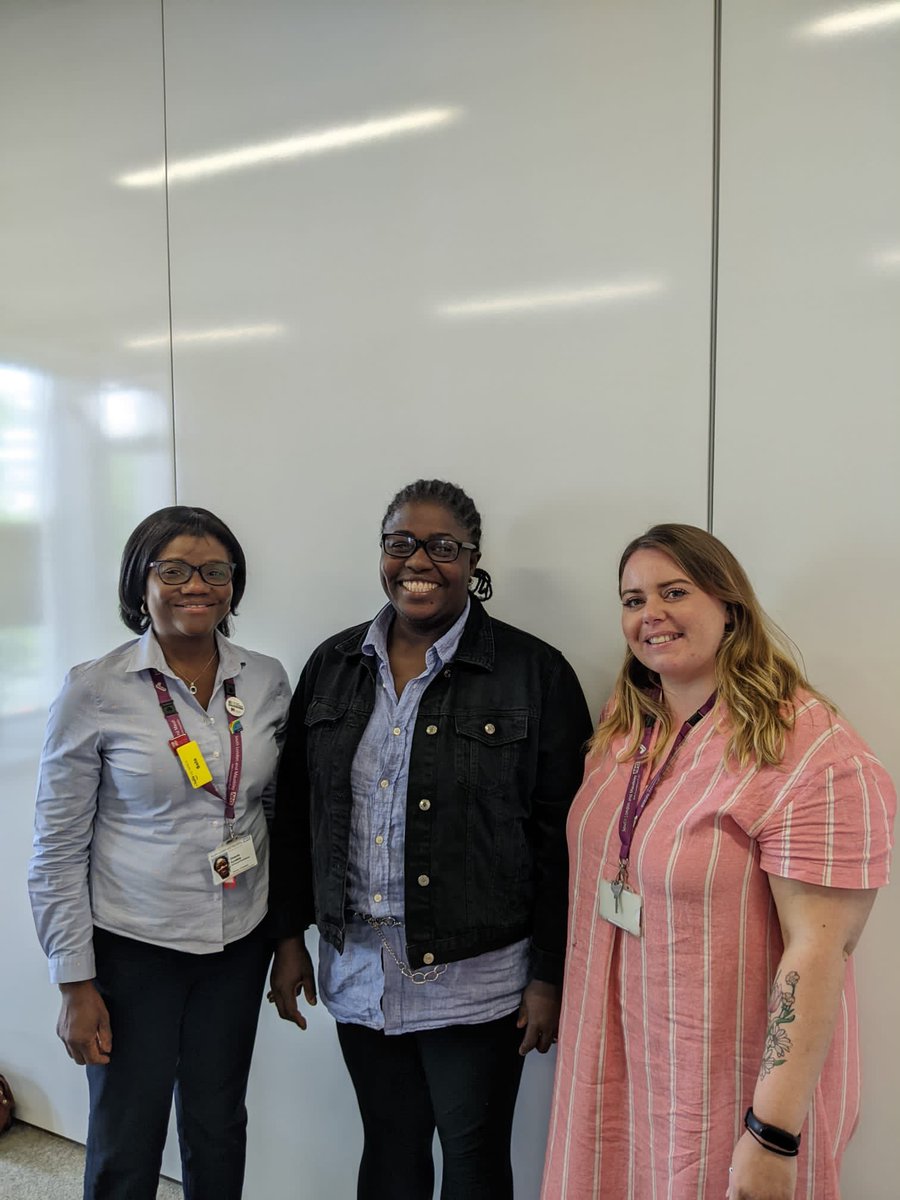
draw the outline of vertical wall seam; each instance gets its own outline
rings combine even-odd
[[[178,460],[176,430],[176,410],[174,372],[174,351],[173,328],[171,243],[170,238],[168,128],[166,59],[165,0],[160,0],[162,69],[164,185],[166,258],[169,347],[170,400],[172,428],[172,455],[175,504],[179,502]]]
[[[722,46],[722,0],[714,0],[714,41],[712,110],[713,114],[712,137],[711,253],[710,292],[709,387],[708,442],[707,530],[713,532],[714,512],[716,440],[718,299],[721,132],[721,68]]]

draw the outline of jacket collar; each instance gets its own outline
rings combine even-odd
[[[491,618],[484,610],[482,601],[470,595],[470,611],[454,659],[455,663],[465,662],[484,670],[493,670],[495,651]],[[348,657],[357,658],[363,657],[363,647],[372,624],[368,623],[356,629],[346,638],[335,645],[335,650]]]

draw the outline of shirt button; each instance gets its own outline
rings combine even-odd
[[[430,879],[428,875],[423,874],[418,877],[417,883],[422,887],[427,887],[430,883]]]
[[[375,893],[373,897],[374,902],[379,903],[381,902],[383,898],[381,893]]]
[[[495,733],[496,729],[495,725],[491,723],[487,723],[484,727],[484,731],[488,734],[491,735]]]
[[[386,778],[379,781],[379,787],[383,789],[387,788],[389,786],[389,782]]]
[[[384,840],[383,836],[379,834],[375,836],[374,840],[377,845],[383,844]]]
[[[392,730],[393,735],[398,736],[400,735],[402,731],[400,727],[394,727]]]
[[[423,955],[423,963],[426,965],[431,965],[434,961],[434,954],[428,952]]]
[[[422,798],[419,802],[419,808],[424,812],[429,810],[431,806],[430,800]]]
[[[427,726],[425,731],[427,735],[433,735],[438,732],[438,728],[435,724],[431,724]]]
[[[211,757],[216,758],[216,759],[220,757],[220,753],[219,751],[215,751]]]

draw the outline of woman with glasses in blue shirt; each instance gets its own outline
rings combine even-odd
[[[488,616],[482,603],[491,593],[490,578],[480,566],[481,519],[469,496],[451,483],[418,480],[393,497],[382,524],[380,578],[389,602],[373,620],[337,634],[313,652],[294,695],[277,793],[270,909],[278,944],[269,993],[282,1017],[305,1028],[296,995],[313,1004],[317,990],[302,931],[315,920],[319,931],[319,989],[338,1026],[340,1046],[356,1092],[365,1131],[358,1200],[431,1200],[434,1183],[432,1140],[436,1128],[443,1148],[443,1200],[511,1199],[510,1132],[524,1054],[534,1048],[545,1053],[556,1038],[567,907],[566,813],[579,784],[591,723],[580,685],[562,654],[536,638]]]
[[[63,999],[57,1030],[72,1060],[87,1067],[90,1102],[84,1193],[87,1200],[154,1200],[174,1094],[186,1195],[237,1200],[243,1187],[246,1116],[244,1099],[270,945],[262,930],[268,891],[268,831],[278,750],[284,730],[289,694],[287,676],[278,661],[232,644],[227,636],[247,579],[244,552],[228,526],[205,509],[174,506],[152,514],[134,530],[123,552],[119,587],[120,617],[138,638],[70,672],[50,712],[38,783],[35,840],[29,878],[35,925]]]

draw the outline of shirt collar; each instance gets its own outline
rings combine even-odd
[[[467,598],[466,605],[456,621],[426,652],[426,668],[433,669],[436,661],[439,666],[446,665],[455,655],[470,611],[471,601]],[[393,606],[389,602],[379,612],[365,633],[361,650],[364,655],[375,656],[383,663],[388,664],[387,637],[394,614]]]
[[[134,644],[125,664],[125,671],[136,672],[154,668],[170,678],[179,678],[169,665],[151,627],[149,627]],[[219,656],[219,662],[216,683],[221,679],[232,678],[239,675],[245,661],[235,646],[216,629],[215,635]]]

